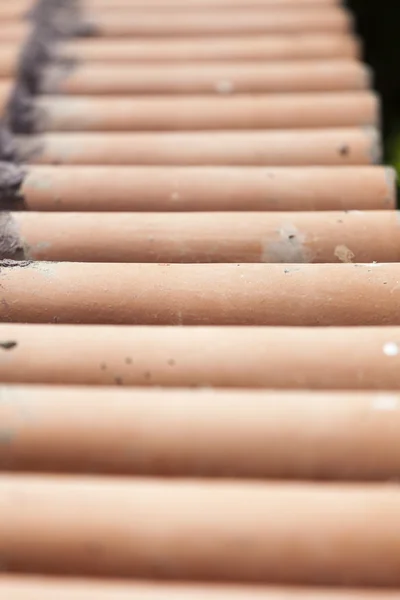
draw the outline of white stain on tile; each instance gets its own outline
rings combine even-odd
[[[355,254],[346,246],[344,245],[338,245],[337,247],[336,245],[334,252],[334,256],[337,257],[340,262],[345,263],[351,263],[354,258],[355,258]]]
[[[216,91],[221,94],[229,94],[233,92],[234,90],[234,85],[232,81],[228,80],[220,80],[216,82],[215,87]]]

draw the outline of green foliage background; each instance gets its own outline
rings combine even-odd
[[[363,42],[364,48],[364,59],[373,69],[375,77],[375,88],[381,96],[385,157],[385,161],[394,165],[400,176],[400,0],[348,0],[347,5],[355,15],[357,30]]]

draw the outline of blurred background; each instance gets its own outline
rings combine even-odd
[[[373,68],[375,76],[375,89],[380,93],[383,104],[383,123],[385,154],[385,160],[395,166],[400,177],[400,0],[348,0],[347,5],[352,11],[356,18],[356,26],[364,44],[364,57],[367,63]]]

